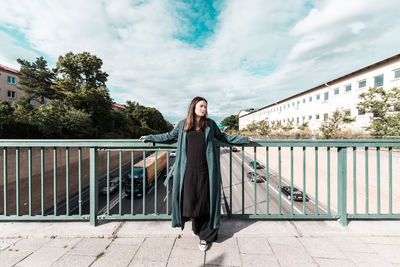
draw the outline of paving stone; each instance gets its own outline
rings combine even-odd
[[[380,267],[393,266],[389,262],[385,260],[382,256],[376,253],[372,253],[352,252],[346,252],[347,257],[358,266],[367,267],[372,266],[370,267],[374,267],[378,266]]]
[[[361,241],[359,238],[355,237],[327,237],[328,239],[343,251],[346,252],[356,252],[373,253],[375,252],[369,245]]]
[[[43,246],[51,240],[52,239],[46,238],[26,238],[22,239],[21,239],[8,249],[17,250],[22,250],[33,251],[37,250]]]
[[[183,234],[180,228],[171,228],[171,222],[157,221],[129,221],[124,224],[118,232],[117,237],[148,237],[156,235],[168,237],[175,237],[180,234]]]
[[[198,249],[185,249],[178,247],[174,246],[173,250],[168,261],[168,266],[174,267],[177,266],[202,266],[204,265],[204,261],[205,253],[201,251],[197,248]]]
[[[166,266],[166,262],[150,261],[152,262],[144,261],[145,262],[138,261],[134,259],[128,266],[129,267],[164,267]]]
[[[218,244],[212,244],[212,246],[206,251],[205,264],[212,265],[234,266],[241,266],[241,260],[239,251],[237,246],[234,247],[230,246],[218,246]]]
[[[220,237],[217,241],[212,243],[212,247],[215,247],[220,248],[218,247],[225,248],[237,248],[237,243],[236,238],[233,237],[225,239]]]
[[[2,239],[4,240],[0,240],[0,251],[2,251],[6,249],[15,244],[18,240],[19,239]]]
[[[326,258],[341,259],[345,259],[346,255],[333,243],[328,238],[322,237],[305,237],[303,238],[298,238],[298,239],[303,245],[313,258],[314,257]]]
[[[241,253],[242,266],[261,267],[267,266],[271,267],[276,266],[280,266],[277,260],[274,256],[270,255],[254,254],[243,254]]]
[[[39,266],[43,267],[46,266],[50,266],[54,263],[65,254],[66,254],[67,250],[68,249],[62,248],[46,247],[42,247],[17,264],[16,266],[21,266],[19,267],[25,266],[29,267],[34,266]]]
[[[153,237],[147,238],[145,240],[132,260],[139,263],[162,262],[166,263],[171,252],[175,239],[171,237]]]
[[[29,251],[16,251],[12,250],[12,251],[7,250],[0,252],[0,266],[4,267],[13,266],[17,263],[21,261],[33,252]]]
[[[66,254],[61,257],[61,258],[51,265],[51,267],[64,267],[68,266],[81,267],[85,267],[90,266],[90,264],[97,258],[93,256],[79,255],[70,254]]]
[[[190,236],[192,237],[187,237],[177,238],[174,245],[174,248],[191,249],[197,249],[200,241],[198,237],[196,237]]]
[[[337,266],[344,267],[355,267],[356,265],[351,261],[347,259],[333,259],[319,258],[315,258],[320,267],[339,267]]]
[[[143,237],[135,237],[133,238],[115,238],[112,243],[113,244],[125,245],[138,246],[142,244],[145,238]]]
[[[85,255],[90,256],[95,256],[95,257],[105,250],[106,247],[110,244],[112,240],[105,238],[87,238],[83,239],[72,248],[68,253],[69,254]]]
[[[117,244],[117,245],[112,244],[104,253],[101,257],[96,260],[91,266],[95,267],[100,266],[98,267],[105,266],[126,266],[130,263],[138,248],[138,246],[121,245]]]
[[[380,236],[376,236],[372,237],[369,236],[365,237],[359,237],[360,240],[365,243],[370,244],[379,244],[400,245],[400,237],[394,237]]]
[[[254,254],[273,255],[272,250],[268,242],[267,238],[260,238],[242,237],[238,237],[237,240],[239,248],[239,252],[241,253],[250,254]]]
[[[82,238],[56,238],[51,240],[44,246],[50,247],[67,248],[71,248],[75,246],[76,244],[82,240]]]
[[[294,237],[282,237],[278,238],[276,237],[268,238],[269,242],[276,257],[280,265],[285,266],[292,266],[296,265],[305,266],[312,266],[316,265],[312,258],[307,251],[298,240]]]
[[[392,263],[400,263],[400,245],[385,245],[375,244],[371,244],[371,247],[380,255],[388,261]]]

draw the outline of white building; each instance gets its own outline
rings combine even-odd
[[[400,87],[400,54],[396,55],[327,82],[320,85],[266,106],[250,113],[239,116],[239,129],[245,129],[249,123],[267,118],[270,122],[275,121],[279,121],[284,125],[288,123],[292,119],[294,127],[308,121],[310,130],[318,130],[322,122],[338,109],[349,114],[357,119],[347,128],[355,130],[361,130],[368,125],[372,114],[362,114],[357,108],[357,103],[361,102],[358,97],[360,93],[366,92],[371,87],[383,87],[386,89],[390,89],[394,87]]]

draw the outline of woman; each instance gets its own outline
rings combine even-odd
[[[209,243],[215,241],[218,235],[218,229],[220,225],[220,204],[221,206],[220,185],[221,177],[220,172],[219,161],[217,157],[214,139],[233,144],[242,144],[250,141],[248,137],[235,136],[229,135],[221,132],[215,122],[207,117],[207,100],[201,97],[195,97],[191,102],[188,109],[188,114],[185,120],[180,121],[178,124],[171,132],[162,134],[143,136],[139,138],[143,141],[150,142],[163,142],[177,139],[177,150],[174,170],[172,196],[172,227],[180,227],[183,229],[186,221],[192,219],[192,234],[199,236],[200,241],[199,248],[203,251],[207,250]]]

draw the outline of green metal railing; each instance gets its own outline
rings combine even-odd
[[[252,143],[243,145],[240,152],[234,153],[233,146],[217,142],[219,147],[222,175],[223,217],[253,219],[336,219],[343,225],[347,225],[347,219],[400,219],[399,207],[393,205],[393,199],[399,197],[393,189],[393,153],[400,153],[396,148],[400,147],[400,140],[256,140]],[[153,186],[147,186],[146,171],[142,176],[140,186],[142,196],[135,199],[135,190],[138,185],[134,182],[134,163],[143,159],[143,169],[147,169],[145,158],[152,152],[156,156],[163,151],[167,152],[166,171],[171,167],[170,152],[176,149],[176,144],[165,144],[143,143],[138,140],[0,140],[3,179],[0,215],[0,220],[52,220],[89,220],[92,225],[97,225],[98,220],[114,220],[171,219],[171,198],[169,182],[166,187],[162,185],[166,172],[156,172]],[[118,190],[114,193],[110,192],[111,177],[118,177]],[[131,178],[129,195],[122,189],[129,173]],[[248,161],[257,162],[257,158],[262,160],[265,166],[258,170],[255,165],[249,166]],[[302,191],[302,201],[295,201],[294,186]],[[374,189],[371,182],[376,183],[376,199],[370,199],[370,193]],[[246,168],[253,175],[254,179],[250,183],[245,174]],[[281,189],[284,184],[291,189],[287,197]],[[99,187],[106,188],[106,195],[99,198]],[[389,197],[383,201],[389,205],[383,213],[382,195]],[[382,154],[387,158],[387,167],[381,164]],[[364,200],[364,211],[360,212],[360,199]],[[387,181],[389,187],[381,188],[382,181]],[[337,158],[333,165],[332,153],[337,153]],[[381,172],[386,167],[387,177],[382,177]],[[369,171],[371,167],[377,170],[374,174]],[[360,179],[361,171],[364,171],[364,179]],[[377,160],[371,165],[370,157]],[[352,176],[349,172],[348,165],[352,167]],[[160,166],[156,159],[155,169]],[[308,159],[312,154],[315,161]],[[325,182],[326,188],[320,189]],[[372,212],[371,205],[377,210]],[[326,161],[326,165],[322,165],[321,161]],[[117,160],[112,161],[112,154]],[[336,202],[331,200],[336,195]],[[330,173],[336,171],[335,177]],[[353,190],[347,189],[350,184]],[[360,188],[364,187],[364,193]]]

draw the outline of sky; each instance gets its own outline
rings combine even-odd
[[[175,123],[186,116],[189,103],[196,96],[206,97],[208,104],[208,116],[218,122],[226,117],[248,108],[260,108],[386,58],[400,53],[400,0],[293,0],[283,1],[261,0],[222,0],[218,1],[196,0],[191,1],[177,0],[88,0],[84,1],[38,0],[1,0],[0,5],[0,64],[19,69],[16,59],[21,58],[33,61],[42,55],[48,62],[50,67],[54,67],[59,56],[69,52],[78,53],[86,51],[103,59],[103,70],[109,74],[107,85],[111,96],[115,102],[124,104],[127,100],[136,101],[143,105],[157,108],[169,122]]]

